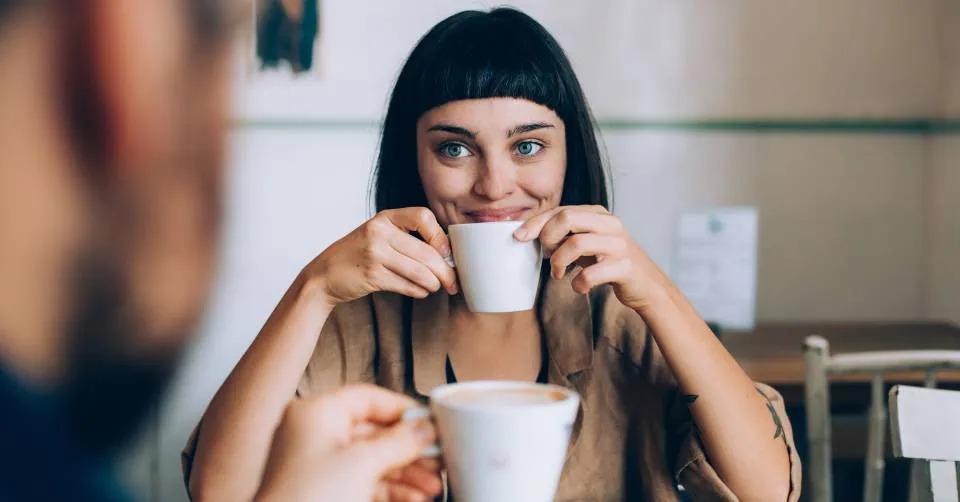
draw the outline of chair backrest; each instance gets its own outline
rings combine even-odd
[[[814,335],[806,338],[804,345],[805,355],[805,403],[809,452],[807,463],[807,478],[810,489],[810,500],[814,502],[832,502],[831,445],[831,429],[829,387],[829,375],[834,374],[865,374],[871,376],[871,403],[869,412],[868,439],[865,466],[863,501],[868,502],[880,502],[882,495],[887,412],[883,377],[885,373],[904,371],[920,371],[926,373],[925,387],[936,387],[936,372],[947,369],[960,369],[960,351],[925,350],[921,351],[884,351],[840,354],[831,356],[828,340],[820,336]],[[915,502],[914,490],[911,486],[911,502]],[[918,474],[912,474],[913,479],[917,479]]]
[[[904,386],[895,386],[890,390],[889,397],[890,421],[893,452],[895,456],[923,460],[924,468],[924,483],[918,490],[922,501],[943,502],[960,500],[960,392],[954,391]]]

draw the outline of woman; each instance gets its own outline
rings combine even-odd
[[[386,114],[374,184],[377,215],[323,252],[303,270],[205,413],[195,444],[188,445],[185,465],[191,489],[238,500],[255,491],[272,434],[290,397],[327,392],[346,383],[371,382],[422,399],[435,387],[453,380],[503,379],[547,381],[576,390],[583,398],[558,493],[558,500],[677,500],[677,482],[696,500],[796,500],[799,495],[799,463],[779,396],[771,388],[754,385],[671,282],[628,235],[620,221],[608,212],[607,185],[589,110],[566,56],[551,36],[536,21],[513,9],[496,9],[490,12],[462,12],[439,23],[415,47],[399,76]],[[466,309],[453,270],[443,260],[451,251],[443,228],[454,223],[525,219],[515,238],[540,240],[548,260],[537,309],[509,314],[473,314]]]

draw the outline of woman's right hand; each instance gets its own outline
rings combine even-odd
[[[442,288],[452,295],[458,292],[455,270],[444,260],[451,253],[448,239],[431,211],[423,206],[382,211],[325,250],[305,268],[306,280],[318,283],[329,308],[380,291],[393,292],[416,298],[423,298]],[[409,233],[417,232],[424,240],[417,238]]]

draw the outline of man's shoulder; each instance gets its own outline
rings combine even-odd
[[[6,369],[0,366],[0,437],[0,501],[88,500],[93,501],[123,501],[130,500],[104,464],[83,452],[71,438],[66,426],[57,413],[57,406],[52,396],[26,386]]]

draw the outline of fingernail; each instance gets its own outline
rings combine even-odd
[[[451,256],[452,252],[450,246],[446,244],[445,244],[441,246],[440,252],[443,257],[447,257]]]
[[[516,239],[521,240],[528,238],[529,234],[529,230],[528,230],[524,228],[520,228],[515,231],[514,236]]]

